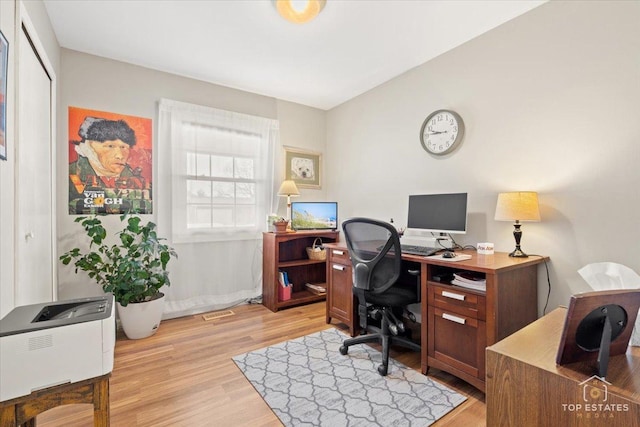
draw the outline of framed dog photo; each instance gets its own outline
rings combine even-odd
[[[299,188],[310,188],[321,189],[321,163],[322,155],[318,153],[285,146],[285,180],[293,180]]]

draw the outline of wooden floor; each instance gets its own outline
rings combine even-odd
[[[281,423],[231,360],[233,356],[322,330],[333,326],[325,324],[325,303],[321,302],[273,313],[261,305],[244,305],[232,308],[235,315],[207,321],[198,315],[163,321],[157,333],[152,337],[141,340],[129,340],[119,333],[115,351],[115,364],[110,383],[111,426],[136,426],[281,426]],[[437,422],[434,426],[485,426],[485,413],[484,394],[459,379],[432,368],[428,374],[468,397],[467,401]],[[92,426],[92,407],[88,405],[66,405],[51,410],[40,415],[37,420],[39,427]],[[413,368],[420,370],[419,353],[407,352],[392,352],[392,357]]]

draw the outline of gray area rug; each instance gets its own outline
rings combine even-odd
[[[377,367],[381,362],[381,353],[367,345],[359,345],[351,347],[347,356],[341,355],[338,350],[343,340],[350,337],[336,329],[330,329],[233,357],[233,360],[285,426],[325,426],[329,427],[348,426],[428,426],[466,400],[464,396],[408,367],[392,359],[389,360],[389,373],[385,378],[378,374]]]

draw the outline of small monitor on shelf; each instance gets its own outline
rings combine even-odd
[[[291,209],[291,227],[295,230],[336,230],[338,226],[338,206],[337,202],[293,202]]]
[[[467,227],[467,193],[451,193],[449,194],[438,194],[410,195],[409,200],[407,230],[417,230],[445,234],[465,234]]]

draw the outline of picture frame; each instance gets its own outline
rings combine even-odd
[[[596,364],[591,366],[600,377],[606,377],[609,357],[625,354],[632,334],[640,306],[640,289],[619,289],[617,290],[593,291],[572,295],[565,320],[563,331],[556,359],[557,365],[565,365],[577,362],[587,362],[587,364]],[[606,324],[610,325],[607,332]]]
[[[0,160],[7,160],[7,140],[6,136],[7,96],[8,57],[9,44],[3,33],[0,30]]]
[[[72,106],[68,106],[68,189],[68,209],[70,215],[83,215],[96,214],[121,215],[131,211],[137,214],[153,214],[153,122],[151,118],[127,115],[116,112],[101,111]],[[111,145],[120,148],[116,150],[101,148],[107,141],[112,141]],[[118,157],[112,156],[109,151],[119,153]],[[112,175],[106,175],[101,171],[108,171]],[[88,144],[93,148],[88,151]],[[97,154],[92,157],[91,152]]]
[[[322,154],[317,152],[309,151],[293,147],[285,146],[284,148],[285,168],[284,172],[285,180],[291,180],[295,182],[298,187],[303,188],[321,189],[322,161]]]

